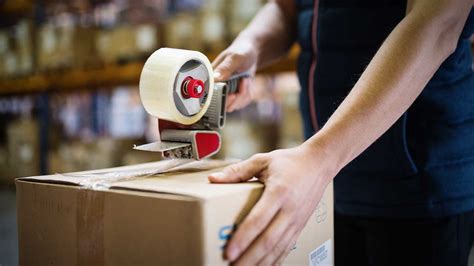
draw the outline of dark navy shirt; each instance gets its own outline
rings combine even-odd
[[[472,68],[471,45],[469,38],[474,32],[474,13],[472,9],[456,49],[444,62],[412,106],[386,133],[340,172],[335,179],[335,208],[338,213],[363,216],[428,217],[452,215],[474,209],[474,76]],[[298,74],[302,89],[300,103],[304,124],[305,138],[309,137],[322,127],[350,91],[387,36],[404,17],[406,12],[406,0],[296,0],[298,13],[297,38],[302,50],[298,62]]]

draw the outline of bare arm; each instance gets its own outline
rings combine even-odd
[[[253,38],[256,45],[257,51],[259,51],[258,64],[258,68],[267,65],[276,59],[286,54],[293,43],[295,39],[296,21],[296,8],[294,0],[272,0],[267,3],[260,11],[245,30],[240,34],[244,37]]]
[[[219,55],[213,63],[214,67],[223,75],[232,74],[227,72],[235,72],[239,67],[236,61],[242,60],[253,61],[249,59],[246,53],[248,49],[241,49],[248,46],[252,51],[252,55],[256,61],[257,67],[266,65],[285,54],[294,41],[296,12],[294,0],[272,0],[263,6],[247,27],[240,33],[231,46]]]
[[[338,160],[334,170],[338,171],[356,157],[385,132],[408,108],[414,101],[443,62],[454,50],[473,3],[465,0],[414,0],[409,2],[409,11],[407,15],[392,32],[385,41],[352,90],[319,133],[309,140],[308,144],[316,143],[318,148],[322,146],[326,147],[327,151],[336,155],[330,156]]]
[[[228,79],[231,75],[243,72],[255,73],[257,69],[268,64],[286,54],[289,48],[293,44],[295,37],[296,9],[294,0],[272,0],[267,3],[258,13],[246,29],[242,31],[229,47],[225,50],[214,60],[213,65],[216,81]],[[229,95],[227,102],[227,111],[231,111],[242,108],[251,102],[253,98],[253,92],[251,84],[251,79],[246,79],[239,85],[239,92],[235,95]]]

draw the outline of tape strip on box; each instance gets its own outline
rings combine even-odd
[[[82,188],[88,190],[108,190],[112,184],[119,182],[135,180],[145,178],[162,173],[166,172],[180,166],[195,161],[190,159],[174,159],[170,160],[165,161],[157,167],[150,168],[146,169],[105,172],[72,173],[64,174],[56,174],[65,177],[81,178],[82,180],[77,184]]]
[[[76,238],[77,252],[76,257],[77,265],[105,265],[104,254],[104,203],[105,193],[87,190],[78,190],[77,195],[76,221],[77,231]]]

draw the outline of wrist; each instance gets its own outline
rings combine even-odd
[[[260,37],[250,29],[246,29],[242,31],[241,31],[234,41],[234,43],[239,43],[243,45],[241,46],[249,46],[251,50],[255,53],[256,58],[260,57],[263,45],[263,42],[262,37]]]
[[[344,166],[342,161],[342,157],[337,154],[339,154],[338,150],[339,150],[338,144],[331,138],[320,131],[301,145],[301,147],[305,152],[305,156],[316,159],[318,163],[313,163],[316,169],[313,170],[320,172],[322,171],[325,178],[328,178],[328,182],[332,180],[336,175]]]

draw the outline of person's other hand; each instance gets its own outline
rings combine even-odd
[[[280,263],[284,260],[294,246],[299,235],[318,204],[327,185],[336,174],[332,171],[328,170],[331,162],[322,149],[312,150],[304,144],[296,148],[277,150],[269,153],[253,155],[250,159],[226,167],[222,172],[211,174],[208,179],[214,183],[229,183],[244,182],[256,176],[265,185],[265,189],[261,197],[245,219],[237,228],[227,245],[225,252],[225,257],[237,265],[272,265]]]
[[[215,81],[224,81],[228,79],[233,75],[245,72],[250,72],[250,77],[242,79],[239,85],[238,92],[234,94],[228,95],[227,99],[226,110],[228,112],[241,109],[251,103],[254,98],[254,91],[252,87],[252,80],[257,68],[258,53],[254,44],[250,41],[241,39],[237,39],[234,43],[216,57],[212,64],[214,71],[214,75]]]

